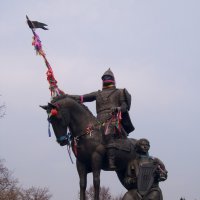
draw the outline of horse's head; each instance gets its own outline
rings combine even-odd
[[[51,124],[53,128],[57,141],[61,146],[68,144],[67,131],[67,130],[69,123],[69,113],[68,113],[65,111],[64,110],[62,104],[58,103],[48,103],[48,105],[43,106],[39,106],[41,107],[46,110],[46,111],[48,115],[48,120]]]
[[[53,128],[58,143],[62,146],[63,146],[69,143],[68,142],[67,128],[69,128],[70,132],[72,135],[72,137],[78,137],[83,134],[87,131],[88,126],[92,126],[90,125],[97,123],[97,120],[85,105],[78,102],[72,97],[70,95],[66,95],[61,97],[55,98],[52,102],[45,106],[39,106],[41,107],[47,111],[48,116],[48,120],[51,124]]]

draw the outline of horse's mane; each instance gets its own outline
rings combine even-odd
[[[78,100],[73,96],[66,94],[63,95],[55,97],[51,100],[51,103],[55,104],[59,102],[57,101],[64,100],[66,98],[70,98],[74,100],[76,102],[88,112],[90,116],[96,119],[97,120],[96,118],[87,106],[80,102],[80,100]]]

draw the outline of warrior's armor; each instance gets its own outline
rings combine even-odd
[[[128,134],[134,130],[134,127],[131,122],[128,112],[130,108],[131,102],[131,96],[126,89],[117,89],[115,85],[115,79],[113,74],[111,70],[109,69],[103,74],[102,78],[103,82],[103,89],[98,91],[83,95],[82,98],[82,102],[89,102],[97,100],[96,101],[96,106],[97,118],[100,122],[104,123],[112,117],[112,111],[116,109],[120,110],[122,113],[122,124],[127,134]]]

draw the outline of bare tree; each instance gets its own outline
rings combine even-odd
[[[122,196],[116,197],[115,197],[111,194],[110,189],[109,187],[105,187],[103,185],[100,189],[100,193],[99,198],[101,200],[122,200]],[[86,190],[86,200],[93,200],[94,198],[94,188],[95,187],[91,186],[87,189],[89,190]]]
[[[12,173],[12,172],[8,170],[8,168],[4,166],[4,160],[1,159],[0,162],[0,199],[7,200],[11,199],[15,199],[17,200],[16,196],[16,192],[17,194],[19,190],[16,186],[18,182],[18,180],[13,178]]]
[[[4,160],[0,159],[0,200],[49,200],[52,196],[47,188],[41,188],[33,187],[26,189],[19,187],[18,184],[19,183],[17,179],[13,178],[13,174],[4,164]]]
[[[1,159],[0,162],[0,192],[8,190],[12,188],[16,185],[18,181],[12,177],[12,175],[11,171],[10,171],[5,167],[3,162],[5,161]]]
[[[103,187],[101,187],[100,190],[100,195],[99,199],[102,200],[111,200],[111,196],[109,188]],[[90,186],[88,190],[86,192],[86,199],[89,200],[93,200],[94,198],[94,187],[92,186]]]
[[[22,189],[22,191],[19,196],[20,196],[20,200],[49,200],[52,196],[53,195],[49,194],[49,190],[46,188],[40,188],[32,187],[28,189]]]

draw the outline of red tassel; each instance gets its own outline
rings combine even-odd
[[[56,116],[58,113],[59,112],[55,109],[51,109],[51,114],[52,116]]]
[[[117,115],[118,125],[118,129],[120,133],[121,131],[121,122],[122,118],[121,111],[119,111]]]

